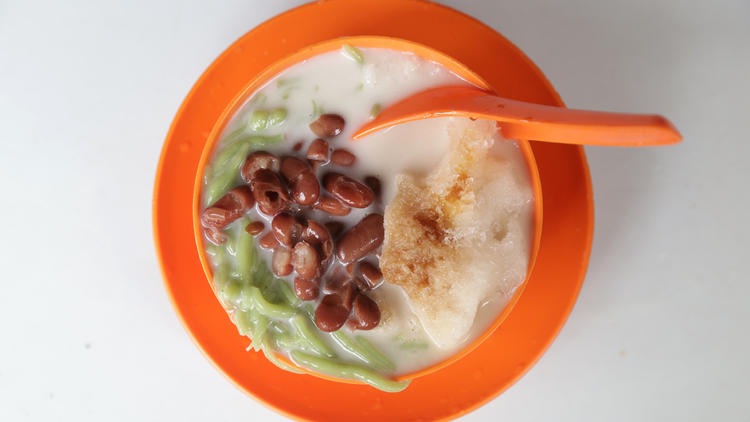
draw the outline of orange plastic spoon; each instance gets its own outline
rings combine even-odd
[[[478,88],[463,86],[450,86],[430,89],[411,96],[385,109],[375,118],[360,128],[352,137],[356,139],[378,130],[410,121],[427,118],[450,116],[459,116],[497,120],[505,138],[570,144],[611,146],[651,146],[678,143],[683,138],[670,122],[663,116],[578,110],[536,104],[502,98]]]

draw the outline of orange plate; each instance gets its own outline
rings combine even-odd
[[[393,394],[379,392],[367,386],[343,384],[281,371],[259,354],[244,351],[248,340],[239,335],[205,280],[192,232],[192,184],[206,137],[228,102],[259,72],[277,60],[308,45],[338,36],[375,35],[398,37],[426,44],[458,59],[489,82],[500,96],[555,106],[563,103],[539,70],[517,48],[499,34],[474,19],[449,8],[417,0],[330,0],[301,6],[269,20],[240,38],[207,69],[188,95],[177,114],[165,142],[156,177],[154,197],[154,234],[166,286],[182,322],[206,356],[237,386],[283,414],[301,420],[338,420],[381,421],[450,419],[469,412],[497,396],[523,374],[545,351],[564,323],[578,295],[587,266],[593,230],[593,203],[588,169],[582,147],[557,144],[533,143],[544,194],[544,226],[538,259],[525,291],[507,319],[489,338],[465,358],[440,371],[415,380],[404,392]]]

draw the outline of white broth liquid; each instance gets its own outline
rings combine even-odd
[[[345,148],[357,156],[354,166],[334,169],[360,181],[366,176],[376,176],[382,183],[381,207],[387,207],[398,193],[397,176],[407,174],[417,178],[424,178],[439,165],[451,146],[450,127],[469,122],[462,118],[437,118],[407,123],[375,133],[357,141],[351,141],[351,135],[370,119],[374,106],[384,108],[410,95],[428,88],[446,85],[468,85],[468,83],[439,64],[424,60],[413,54],[384,49],[360,48],[364,59],[362,64],[340,50],[319,55],[288,68],[252,95],[234,116],[224,132],[224,136],[243,129],[255,110],[282,108],[288,112],[283,123],[256,132],[261,135],[282,135],[283,141],[261,149],[278,156],[289,155],[303,156],[309,144],[315,137],[308,125],[321,113],[334,113],[342,116],[346,123],[342,134],[328,139],[331,149]],[[523,205],[514,213],[518,229],[508,247],[514,248],[514,253],[500,258],[494,256],[487,258],[513,269],[487,282],[487,289],[471,312],[474,316],[470,329],[447,344],[439,341],[427,330],[415,311],[404,289],[385,280],[383,284],[367,294],[378,303],[382,315],[380,324],[372,330],[355,330],[353,335],[365,337],[396,364],[396,370],[386,375],[397,375],[417,371],[450,357],[482,333],[502,311],[525,276],[530,245],[532,202],[529,178],[524,159],[515,141],[504,139],[497,132],[492,138],[491,156],[505,164],[509,171],[499,176],[518,189],[510,191],[522,192],[498,207]],[[353,209],[346,217],[334,217],[319,211],[312,211],[309,216],[322,223],[333,220],[343,222],[346,229],[353,226],[373,210]],[[270,219],[253,210],[248,215],[252,221],[261,221],[270,228]],[[345,360],[347,354],[328,336],[322,337]],[[257,248],[266,265],[270,265],[271,251]],[[292,152],[294,145],[303,142],[299,152]],[[292,284],[293,274],[282,278]],[[352,331],[345,325],[341,329],[352,335]],[[519,262],[518,256],[527,257]]]

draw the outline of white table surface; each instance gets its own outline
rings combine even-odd
[[[221,51],[253,26],[302,1],[129,1],[125,2],[0,0],[0,213],[2,217],[0,323],[0,421],[117,421],[286,420],[242,394],[217,372],[192,343],[172,309],[160,279],[151,233],[151,196],[158,155],[171,120],[194,81]],[[541,67],[570,107],[666,114],[685,135],[683,145],[648,150],[587,148],[595,188],[596,232],[589,273],[569,321],[541,361],[504,394],[461,421],[705,421],[750,421],[750,284],[748,278],[750,219],[750,0],[490,1],[444,1],[481,19],[514,41]]]

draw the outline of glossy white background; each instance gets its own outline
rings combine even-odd
[[[204,359],[180,325],[161,284],[151,234],[152,183],[160,148],[173,115],[194,81],[222,50],[253,26],[302,1],[129,1],[125,2],[0,0],[0,269],[0,421],[120,421],[285,420],[239,392]],[[487,1],[452,1],[444,3],[480,18],[516,43],[541,67],[570,107],[661,113],[669,117],[683,133],[685,142],[675,147],[638,150],[587,148],[595,188],[596,236],[588,275],[570,320],[545,356],[523,379],[491,403],[465,417],[464,421],[659,421],[750,420],[750,286],[748,274],[750,227],[750,4],[747,0]]]

